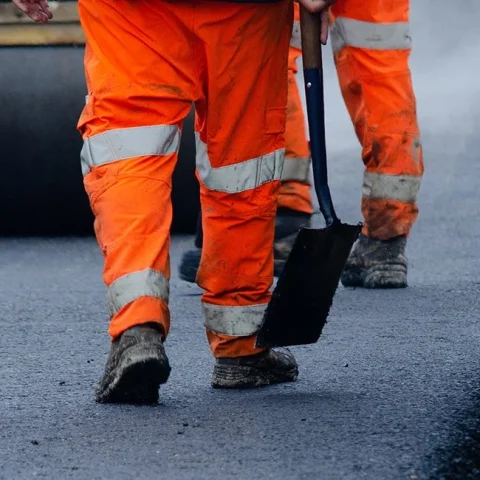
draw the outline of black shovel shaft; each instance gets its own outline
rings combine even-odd
[[[310,140],[310,146],[315,189],[321,211],[328,227],[339,220],[334,209],[328,182],[325,125],[323,72],[322,61],[322,53],[320,40],[321,28],[321,21],[320,14],[312,14],[301,5],[300,17],[305,88]]]

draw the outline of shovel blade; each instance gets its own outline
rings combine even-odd
[[[337,222],[325,229],[301,229],[298,235],[278,281],[264,315],[263,322],[257,334],[256,346],[260,348],[264,347],[287,346],[310,344],[317,342],[326,323],[330,308],[343,270],[353,245],[361,230],[361,224],[350,225]]]

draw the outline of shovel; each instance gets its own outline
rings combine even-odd
[[[322,214],[326,223],[326,228],[302,228],[298,234],[264,315],[262,324],[257,334],[256,347],[290,346],[317,343],[326,322],[341,275],[353,245],[361,230],[363,224],[351,225],[341,223],[335,212],[328,184],[327,173],[323,84],[322,54],[320,40],[320,14],[311,14],[301,6],[301,31],[307,111],[309,124],[310,144],[315,189]]]

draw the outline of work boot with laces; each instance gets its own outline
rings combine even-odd
[[[361,234],[358,240],[355,244],[349,257],[341,277],[342,284],[346,287],[383,288],[402,288],[407,287],[407,267],[408,263],[405,254],[406,240],[406,236],[398,236],[388,240],[378,240]]]
[[[279,208],[277,213],[276,220],[274,247],[274,276],[279,276],[287,259],[299,230],[309,225],[311,215],[286,208]],[[196,283],[196,275],[200,264],[201,252],[201,238],[197,231],[197,237],[195,241],[196,248],[185,252],[182,258],[179,269],[179,275],[182,280],[192,283]]]
[[[270,385],[278,383],[291,382],[295,381],[298,375],[298,367],[294,356],[287,350],[267,350],[258,354],[248,356],[233,358],[217,358],[215,364],[212,381],[213,388],[230,388],[234,389],[247,388],[252,388]]]
[[[104,375],[99,384],[96,393],[96,402],[101,403],[117,403],[152,404],[158,401],[159,393],[159,386],[167,381],[170,371],[170,367],[164,348],[162,340],[162,333],[156,324],[144,324],[128,329],[112,342],[110,353],[106,365]]]

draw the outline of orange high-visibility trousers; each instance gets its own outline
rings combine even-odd
[[[85,186],[95,218],[96,237],[104,256],[104,280],[108,288],[107,303],[111,319],[109,331],[113,339],[132,326],[148,322],[158,322],[166,338],[169,330],[169,233],[172,219],[171,194],[172,173],[176,164],[183,120],[196,102],[197,173],[201,186],[204,239],[198,282],[205,292],[202,298],[205,325],[213,354],[218,357],[240,356],[255,353],[254,342],[270,293],[273,277],[273,242],[276,205],[284,157],[287,92],[287,57],[294,10],[290,0],[269,4],[247,4],[210,1],[155,2],[120,0],[79,0],[80,19],[86,36],[85,66],[88,91],[87,102],[78,124],[84,143],[81,156]]]
[[[401,235],[408,235],[418,215],[417,197],[424,169],[422,150],[416,112],[416,103],[408,63],[411,47],[408,25],[409,19],[409,0],[368,0],[360,3],[354,0],[337,0],[331,9],[332,22],[330,35],[341,91],[363,150],[362,157],[366,167],[363,186],[362,209],[365,221],[363,233],[379,239],[386,239]],[[296,71],[296,60],[300,54],[301,44],[299,30],[299,5],[295,4],[295,17],[289,61],[289,105],[286,130],[287,156],[300,157],[304,154],[307,143],[305,137],[303,112],[294,78]],[[282,184],[279,204],[307,212],[308,199],[304,183],[296,181]],[[296,146],[289,150],[289,145]]]
[[[295,1],[294,20],[288,60],[288,95],[286,129],[286,152],[281,185],[278,198],[278,206],[306,213],[313,214],[313,208],[311,195],[310,158],[310,152],[306,134],[304,112],[296,78],[298,68],[296,63],[301,54],[301,43],[299,17],[299,4]]]
[[[330,37],[341,90],[358,138],[363,148],[362,157],[366,168],[363,185],[362,209],[365,220],[363,234],[383,240],[400,235],[408,235],[419,212],[416,201],[424,169],[422,149],[416,113],[416,102],[408,62],[411,50],[411,40],[409,32],[409,0],[338,0],[331,8],[331,24]]]

